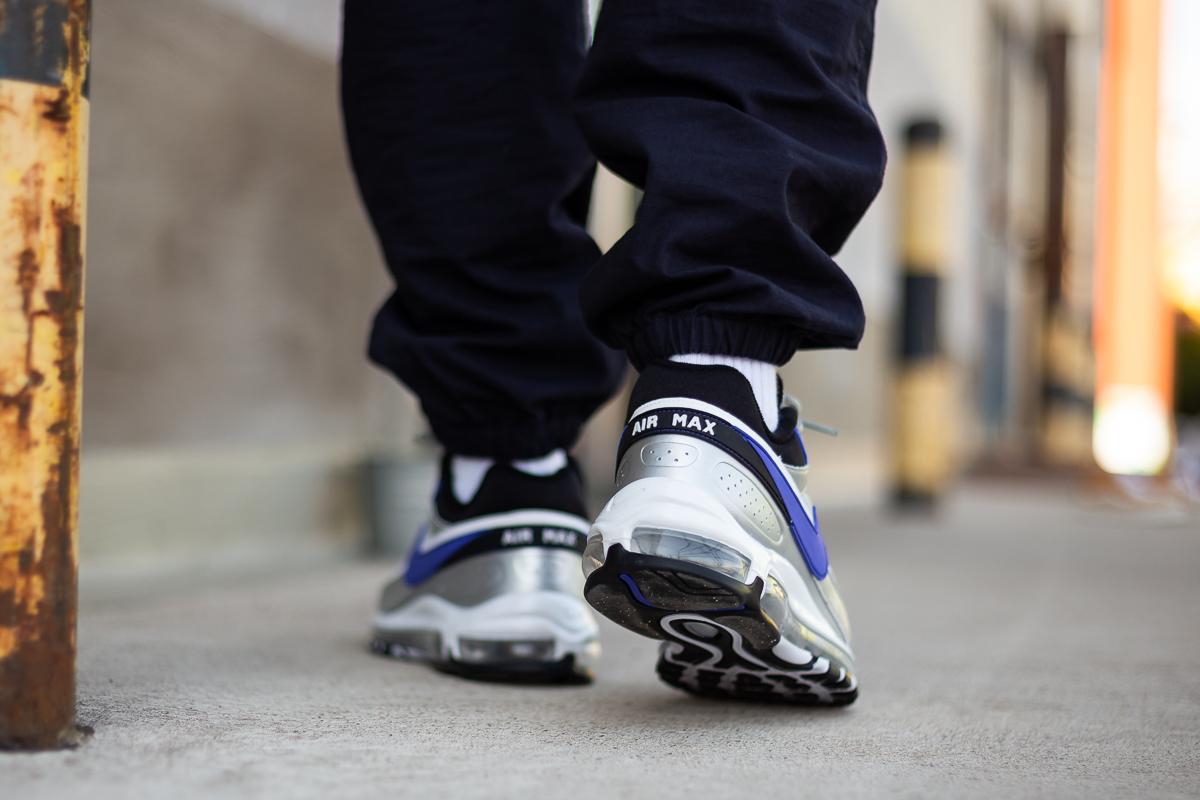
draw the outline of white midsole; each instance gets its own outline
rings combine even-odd
[[[377,613],[374,619],[375,630],[383,632],[436,631],[440,634],[445,655],[460,659],[460,638],[502,642],[519,642],[535,640],[553,640],[555,661],[569,655],[593,657],[599,654],[598,629],[594,618],[582,600],[557,591],[536,591],[502,594],[477,605],[466,607],[456,605],[436,595],[418,596],[397,610]]]
[[[593,524],[588,537],[601,535],[605,554],[613,544],[620,544],[627,550],[636,550],[631,544],[635,529],[645,527],[680,531],[719,543],[741,554],[750,561],[748,584],[761,577],[765,583],[771,576],[782,586],[792,611],[813,634],[852,657],[851,648],[831,623],[808,581],[786,557],[748,535],[720,501],[693,485],[663,477],[646,477],[635,481],[619,491],[609,502]],[[780,644],[788,654],[778,653],[783,657],[794,658],[791,646],[782,640]]]

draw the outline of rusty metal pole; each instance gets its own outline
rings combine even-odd
[[[75,735],[76,532],[79,452],[84,215],[88,113],[89,0],[0,0],[0,748],[48,748],[69,744]]]

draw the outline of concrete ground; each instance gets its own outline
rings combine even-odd
[[[1200,518],[1192,511],[1133,511],[1104,505],[1065,486],[1040,489],[971,488],[933,520],[888,518],[878,511],[828,511],[822,520],[854,621],[862,691],[858,704],[842,711],[777,708],[695,700],[658,683],[653,674],[654,644],[604,625],[605,652],[594,686],[535,689],[471,683],[370,655],[365,651],[364,622],[387,565],[359,563],[298,567],[281,574],[157,578],[95,571],[86,577],[80,636],[79,718],[96,733],[75,752],[0,755],[0,795],[6,798],[247,797],[625,797],[1195,797],[1200,795]]]

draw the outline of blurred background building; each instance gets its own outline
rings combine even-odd
[[[360,548],[373,528],[386,541],[420,515],[432,486],[432,451],[414,401],[401,386],[366,363],[368,321],[388,289],[384,268],[346,165],[336,91],[340,0],[106,0],[95,4],[81,548],[85,569],[112,556],[219,569],[263,557],[300,560]],[[1109,183],[1124,135],[1105,125],[1107,102],[1132,94],[1108,83],[1139,72],[1105,67],[1111,59],[1141,58],[1135,48],[1104,46],[1115,29],[1102,0],[882,0],[870,94],[892,156],[883,192],[838,259],[860,289],[868,316],[867,334],[858,352],[799,353],[784,373],[811,418],[839,427],[839,439],[812,438],[815,495],[822,504],[881,504],[895,489],[896,355],[904,300],[900,248],[906,180],[905,131],[916,120],[941,124],[942,268],[937,316],[943,348],[945,411],[933,420],[933,445],[947,454],[948,474],[1089,476],[1098,457],[1116,472],[1175,474],[1180,498],[1196,490],[1196,466],[1188,466],[1186,416],[1200,413],[1200,158],[1200,114],[1194,101],[1200,7],[1190,0],[1163,0],[1162,47],[1138,67],[1159,69],[1161,91],[1141,108],[1158,112],[1157,156],[1128,168],[1136,175],[1159,158],[1147,191]],[[592,229],[605,247],[627,227],[635,202],[633,190],[606,174],[597,182]],[[621,410],[614,404],[598,416],[579,448],[595,487],[605,487]],[[1135,311],[1135,330],[1162,329],[1164,336],[1103,335],[1128,293],[1112,277],[1155,288],[1164,275],[1160,311]],[[1106,346],[1170,368],[1130,388],[1122,375],[1099,374],[1113,392],[1097,403],[1097,361],[1110,358]],[[1113,213],[1127,213],[1130,203],[1153,222],[1128,241]]]

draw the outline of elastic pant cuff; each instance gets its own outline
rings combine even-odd
[[[484,457],[502,461],[540,457],[557,448],[568,450],[575,444],[586,418],[576,414],[551,417],[538,420],[510,420],[496,419],[485,424],[437,418],[427,413],[434,436],[446,451],[455,455]]]

